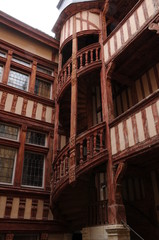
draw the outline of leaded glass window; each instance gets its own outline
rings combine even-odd
[[[40,79],[36,79],[35,86],[35,88],[34,93],[38,95],[43,97],[50,98],[51,85],[52,84],[48,82]]]
[[[14,57],[13,56],[12,61],[13,61],[28,67],[32,66],[31,65],[31,63],[20,58]]]
[[[14,168],[15,161],[16,151],[17,150],[9,148],[1,146],[0,146],[0,182],[3,183],[12,183]]]
[[[29,79],[29,75],[13,70],[11,70],[9,75],[8,84],[9,85],[22,90],[26,91],[28,87]]]
[[[0,123],[0,137],[5,138],[16,140],[18,139],[18,127],[14,127],[9,125],[3,124],[5,123]]]
[[[45,155],[31,152],[25,152],[23,167],[22,185],[30,186],[41,187],[43,186],[43,179],[44,161],[44,156]]]
[[[2,80],[3,70],[3,66],[0,65],[0,82]]]
[[[26,139],[26,143],[38,145],[45,146],[45,139],[46,135],[42,133],[34,131],[28,130],[27,132]]]
[[[41,66],[37,66],[37,71],[44,73],[48,75],[53,76],[53,70],[46,68],[45,68]]]

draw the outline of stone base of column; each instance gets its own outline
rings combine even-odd
[[[93,227],[83,228],[82,231],[82,240],[107,240],[106,225],[104,225],[102,226]]]
[[[118,224],[117,225],[113,224],[115,225],[108,225],[106,226],[107,238],[109,240],[130,240],[130,231],[122,225]]]

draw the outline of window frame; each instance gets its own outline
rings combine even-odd
[[[2,74],[0,76],[0,82],[2,82],[4,70],[4,65],[2,64],[0,64],[0,67],[2,67]]]
[[[24,58],[14,55],[12,57],[12,61],[21,65],[25,67],[29,67],[30,68],[32,64],[31,65],[31,61],[27,60],[24,59]]]
[[[25,71],[17,69],[13,67],[11,67],[9,73],[7,85],[22,91],[28,92],[29,88],[30,80],[30,73],[26,73]],[[13,86],[15,85],[10,85],[9,82],[11,70],[12,71],[23,75],[28,76],[28,80],[26,89],[25,90],[18,87]]]
[[[48,68],[44,66],[37,64],[37,72],[45,74],[49,76],[54,77],[54,70],[53,70],[50,68]],[[46,72],[50,72],[50,74],[48,73]]]
[[[0,122],[0,125],[3,124],[10,127],[14,127],[17,128],[18,132],[17,137],[17,139],[14,139],[0,136],[0,139],[4,139],[12,141],[19,142],[20,130],[19,126],[16,125],[16,126],[12,124],[9,124],[4,122]]]
[[[37,96],[42,97],[46,99],[51,99],[52,97],[52,85],[53,85],[51,81],[48,80],[38,76],[36,76],[35,81],[34,94]],[[42,96],[38,94],[35,92],[36,86],[36,81],[38,80],[42,82],[45,82],[50,84],[50,91],[49,94],[50,92],[49,97]]]
[[[25,144],[27,144],[38,147],[47,147],[47,134],[42,132],[42,133],[37,130],[27,129],[26,138],[27,140],[27,133],[30,131],[31,132],[44,134],[45,136],[45,145],[36,144],[27,142],[25,140]]]
[[[16,167],[17,157],[18,153],[17,155],[17,149],[12,147],[9,147],[2,145],[0,145],[0,147],[3,146],[2,147],[7,149],[11,149],[15,150],[14,163],[13,169],[12,172],[12,179],[10,183],[6,182],[1,182],[0,180],[0,184],[3,185],[10,185],[10,186],[14,184],[15,175]]]
[[[40,189],[44,189],[45,179],[45,167],[46,155],[44,153],[40,153],[40,154],[34,151],[30,150],[25,150],[24,152],[23,165],[23,169],[24,169],[25,154],[27,152],[35,154],[43,155],[44,156],[43,161],[43,167],[42,182],[42,186],[27,185],[23,184],[23,170],[22,171],[21,182],[21,186],[25,188],[29,188]]]

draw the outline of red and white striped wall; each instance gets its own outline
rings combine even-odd
[[[134,10],[129,17],[119,24],[119,26],[112,36],[107,40],[104,46],[105,63],[106,62],[107,63],[111,57],[115,55],[122,47],[130,41],[131,41],[134,36],[139,32],[149,19],[159,11],[159,4],[158,0],[143,0],[139,6],[135,9]]]
[[[111,139],[112,156],[134,146],[139,143],[141,143],[154,137],[158,135],[159,133],[159,101],[156,97],[156,101],[150,104],[143,109],[140,110],[130,116],[124,120],[118,123],[110,129]]]

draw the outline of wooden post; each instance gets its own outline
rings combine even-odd
[[[58,131],[59,117],[59,104],[60,103],[56,102],[55,113],[55,117],[54,130],[54,134],[53,149],[53,161],[54,161],[57,155],[58,151]]]
[[[50,191],[50,178],[52,171],[51,162],[52,164],[53,148],[53,134],[52,130],[49,134],[48,139],[48,144],[49,150],[46,158],[45,165],[45,173],[46,171],[45,178],[45,189]]]
[[[30,79],[29,92],[34,93],[35,85],[36,76],[37,66],[37,61],[33,61],[31,75]]]
[[[101,78],[101,91],[102,105],[103,121],[105,121],[106,127],[106,144],[108,152],[107,172],[107,181],[108,193],[108,220],[109,224],[115,224],[116,222],[116,216],[117,214],[115,206],[115,199],[114,180],[112,159],[111,148],[110,136],[109,127],[109,118],[108,105],[107,90],[108,88],[107,83],[108,85],[106,71],[105,67],[104,56],[103,37],[102,32],[99,37],[99,40],[101,44],[101,57],[102,61]],[[102,17],[103,17],[101,13],[101,20],[102,20],[104,19]],[[102,25],[102,21],[101,22],[101,26]]]
[[[74,16],[73,21],[73,30],[72,49],[72,67],[71,86],[71,109],[70,128],[70,156],[69,181],[71,183],[75,181],[75,173],[76,157],[76,153],[75,144],[77,128],[77,73],[77,46],[76,27],[76,19]]]
[[[27,127],[26,125],[22,125],[20,133],[19,142],[20,140],[20,145],[18,155],[17,157],[16,168],[15,176],[14,185],[20,187],[21,185],[21,181],[23,169],[23,167],[24,153],[26,138]]]
[[[9,75],[10,68],[12,57],[13,52],[14,51],[10,50],[8,52],[6,64],[5,64],[3,76],[2,81],[4,84],[7,84]]]
[[[107,171],[107,183],[108,205],[108,223],[111,224],[119,224],[121,220],[120,216],[125,219],[125,215],[124,206],[121,202],[121,198],[119,202],[118,199],[119,193],[121,197],[121,189],[119,186],[118,181],[119,183],[118,179],[119,173],[121,177],[121,171],[122,173],[124,168],[121,164],[115,176],[112,159],[111,144],[109,124],[109,123],[112,119],[114,117],[113,110],[112,93],[111,88],[110,78],[111,80],[111,75],[114,65],[115,64],[111,63],[105,69],[104,54],[103,40],[103,35],[101,34],[100,36],[101,48],[102,69],[101,70],[101,89],[102,103],[103,121],[105,121],[106,125],[106,144],[108,152]],[[103,19],[102,16],[101,19]]]

